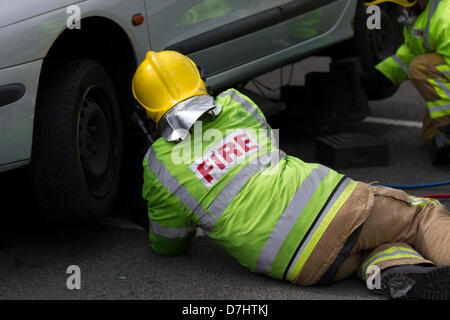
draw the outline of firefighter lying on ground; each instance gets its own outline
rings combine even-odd
[[[239,91],[230,89],[213,98],[207,93],[205,84],[196,65],[188,57],[172,51],[154,52],[150,51],[135,73],[132,86],[135,98],[145,108],[147,116],[155,121],[162,137],[153,142],[143,161],[144,171],[143,197],[147,200],[150,223],[150,238],[153,249],[159,254],[169,256],[177,255],[187,250],[199,227],[244,266],[254,272],[302,285],[309,285],[330,283],[356,275],[365,281],[376,265],[381,271],[381,292],[391,297],[432,298],[450,298],[450,255],[450,215],[446,208],[435,200],[416,198],[401,191],[356,181],[320,164],[306,163],[279,150],[272,131],[259,107]]]

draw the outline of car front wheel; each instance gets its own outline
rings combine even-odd
[[[89,60],[77,60],[66,62],[61,62],[53,68],[54,72],[43,82],[35,114],[35,121],[31,167],[31,185],[35,202],[43,216],[49,221],[67,224],[83,222],[98,222],[112,210],[118,194],[123,156],[123,138],[122,123],[118,101],[113,85],[107,73],[100,64]]]
[[[361,59],[363,67],[366,72],[371,72],[377,64],[395,53],[397,49],[403,42],[402,28],[401,24],[397,21],[399,13],[396,9],[396,7],[389,4],[384,4],[380,5],[380,17],[381,29],[368,29],[366,23],[369,16],[365,11],[366,9],[361,0],[358,4],[357,13],[355,24],[355,30],[354,47],[357,54]],[[399,87],[394,86],[387,88],[376,88],[366,87],[367,96],[371,100],[384,99],[393,96]]]

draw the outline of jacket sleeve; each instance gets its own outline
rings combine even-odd
[[[169,256],[173,256],[178,255],[186,251],[189,247],[191,242],[195,236],[196,230],[189,218],[189,210],[181,202],[178,198],[171,195],[169,191],[160,183],[155,174],[148,169],[148,160],[144,158],[144,174],[143,197],[147,200],[149,221],[150,221],[149,236],[152,248],[160,255]]]
[[[450,23],[448,17],[450,13],[450,9],[445,8],[447,9],[438,16],[436,23],[437,28],[439,28],[435,37],[436,45],[436,53],[442,56],[445,60],[447,64],[450,64]]]
[[[378,64],[375,68],[388,78],[392,83],[396,86],[400,84],[408,78],[408,69],[411,62],[415,57],[411,52],[407,44],[402,44],[398,49],[395,54],[387,58]]]

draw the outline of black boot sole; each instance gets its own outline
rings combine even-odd
[[[435,136],[432,143],[430,147],[431,156],[433,165],[442,165],[450,163],[450,144],[449,146],[448,140],[450,136],[446,133],[442,133]]]
[[[416,299],[439,300],[450,300],[450,266],[426,267],[411,265],[406,266],[394,267],[382,272],[381,281],[381,290],[383,294],[393,299]]]
[[[449,164],[450,162],[450,146],[445,146],[447,147],[443,147],[435,149],[431,151],[432,163],[434,165],[442,165]]]

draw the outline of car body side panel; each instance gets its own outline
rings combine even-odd
[[[310,54],[316,50],[351,37],[353,33],[351,22],[355,13],[357,0],[338,0],[328,6],[247,35],[195,52],[190,55],[196,62],[205,66],[210,76],[207,83],[212,88],[232,85]],[[65,8],[60,8],[10,24],[0,29],[0,86],[15,83],[23,83],[26,88],[26,94],[20,100],[0,108],[0,171],[26,165],[31,157],[33,122],[39,77],[42,61],[59,35],[65,30],[68,16]],[[187,1],[183,0],[87,0],[80,2],[74,0],[63,3],[76,3],[80,6],[82,19],[95,16],[105,17],[117,23],[126,33],[131,42],[138,63],[144,59],[146,53],[149,49],[160,50],[167,46],[266,9],[292,2],[288,0],[262,0],[248,1],[253,5],[246,9],[247,1],[237,0],[227,0],[238,7],[237,11],[228,17],[214,21],[205,19],[194,25],[183,26],[180,30],[187,29],[184,33],[175,32],[171,37],[165,37],[166,30],[159,25],[164,17],[157,14],[177,4],[190,3],[191,7],[204,2],[200,0]],[[146,13],[146,9],[150,10],[145,23],[137,27],[132,26],[131,21],[132,16],[137,13]],[[184,17],[182,23],[189,22],[192,17]]]
[[[339,0],[345,2],[345,7],[340,10],[340,16],[332,27],[327,31],[304,41],[296,43],[292,42],[284,48],[256,59],[249,59],[244,63],[222,72],[209,76],[207,80],[207,84],[210,88],[214,89],[218,88],[222,89],[272,70],[283,65],[297,61],[312,54],[316,51],[352,37],[354,33],[352,22],[356,11],[357,0]],[[207,56],[203,56],[205,52],[198,52],[190,56],[196,61],[204,61],[208,63]],[[220,45],[214,48],[214,50],[221,50]],[[242,40],[239,39],[234,41],[238,43]],[[278,28],[285,28],[281,24]],[[285,23],[290,24],[291,20]],[[240,48],[237,44],[235,48]]]
[[[39,59],[44,58],[54,42],[58,37],[67,27],[67,19],[71,16],[66,12],[66,8],[62,8],[16,23],[12,24],[0,29],[0,40],[2,44],[0,47],[0,69]],[[145,53],[149,48],[149,43],[147,29],[145,23],[135,28],[131,22],[132,16],[137,13],[145,14],[145,6],[143,0],[111,0],[107,1],[101,0],[88,0],[76,4],[80,7],[82,19],[94,16],[107,18],[118,24],[127,34],[135,50],[137,60],[139,61],[145,57]],[[76,30],[70,30],[67,32],[76,32]]]
[[[28,63],[0,70],[0,87],[6,85],[13,83],[21,83],[26,87],[25,95],[17,101],[0,108],[0,171],[6,170],[14,167],[26,165],[30,159],[32,142],[33,128],[34,108],[36,101],[37,89],[39,80],[39,76],[42,64],[42,60],[38,60]]]
[[[266,10],[291,2],[292,0],[192,0],[188,1],[184,0],[146,0],[148,11],[150,37],[152,42],[152,49],[157,51],[162,50],[176,43],[216,28],[233,22],[260,12]]]
[[[61,8],[65,7],[69,5],[78,3],[87,0],[47,0],[41,1],[19,0],[15,0],[1,7],[0,14],[0,28],[8,25],[17,23],[42,14]]]
[[[28,164],[31,155],[34,113],[42,61],[59,35],[66,29],[66,22],[68,15],[64,7],[29,19],[0,28],[0,86],[15,83],[23,83],[26,89],[25,97],[16,102],[0,108],[0,172]],[[121,26],[128,36],[135,52],[137,62],[142,60],[150,47],[148,38],[147,25],[143,24],[137,27],[132,26],[131,20],[133,15],[137,13],[145,13],[145,6],[143,0],[110,0],[106,2],[101,0],[89,0],[76,4],[80,6],[82,19],[92,16],[98,16],[108,18]]]
[[[223,72],[253,60],[268,56],[271,61],[276,57],[271,54],[320,35],[332,29],[337,23],[348,6],[349,0],[325,0],[255,1],[225,0],[205,0],[189,1],[177,0],[164,2],[153,0],[147,0],[150,19],[149,24],[153,50],[174,49],[193,57],[205,70],[208,76]],[[227,38],[225,33],[235,34]]]
[[[262,58],[270,60],[277,60],[276,55],[271,55],[280,52],[288,48],[296,46],[296,50],[302,53],[302,48],[296,45],[306,42],[311,39],[319,40],[322,35],[334,29],[348,8],[349,1],[345,0],[341,0],[332,3],[321,8],[297,17],[228,42],[189,55],[203,67],[208,76],[220,73],[255,60]]]

